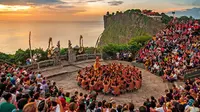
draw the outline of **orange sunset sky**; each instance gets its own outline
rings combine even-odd
[[[188,9],[195,7],[199,7],[200,5],[200,0],[0,0],[0,20],[3,21],[30,21],[28,20],[36,21],[101,21],[102,19],[102,15],[104,15],[107,11],[114,12],[118,10],[123,11],[134,8],[145,9],[151,9],[160,12],[166,12],[183,10]]]

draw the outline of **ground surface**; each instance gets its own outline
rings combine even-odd
[[[121,104],[130,102],[132,101],[135,105],[136,107],[141,106],[146,99],[147,98],[151,98],[149,97],[153,96],[156,98],[157,98],[164,94],[165,89],[168,89],[172,84],[165,82],[167,83],[163,83],[162,79],[159,77],[143,69],[138,68],[142,71],[143,80],[142,87],[138,90],[131,93],[126,93],[122,95],[115,97],[114,97],[110,95],[104,96],[106,95],[100,94],[98,95],[98,99],[101,100],[108,100],[112,97],[116,102]],[[54,80],[57,84],[59,88],[60,87],[64,88],[64,91],[67,92],[73,93],[76,91],[82,92],[83,93],[88,94],[88,91],[86,91],[81,88],[77,85],[76,78],[77,74],[76,70],[80,69],[84,67],[92,65],[95,62],[88,62],[86,63],[81,63],[77,64],[74,66],[70,66],[62,68],[49,71],[45,71],[42,73],[46,76],[52,75],[53,73],[64,70],[65,71],[71,71],[70,73],[66,73],[61,75],[58,75],[54,77],[49,78],[50,80]],[[108,61],[104,62],[100,62],[103,64],[107,64],[113,62],[113,61]],[[126,65],[127,64],[132,65],[128,62],[121,62],[115,61],[116,62],[120,63],[120,62]]]

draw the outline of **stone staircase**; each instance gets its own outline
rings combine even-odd
[[[134,62],[133,60],[132,65],[137,67],[140,68],[145,69],[145,67],[143,63],[137,63],[135,60]]]
[[[198,77],[200,77],[200,69],[193,71],[184,75],[184,79],[187,80],[188,79],[192,79]]]

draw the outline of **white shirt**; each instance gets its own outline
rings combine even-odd
[[[174,75],[173,73],[173,78],[176,79],[177,79],[177,77],[176,72]]]
[[[60,106],[61,105],[57,104],[55,112],[60,112]]]
[[[155,108],[156,112],[164,112],[164,111],[163,107],[158,107],[160,108]]]
[[[174,63],[177,65],[175,66],[179,66],[179,62]]]
[[[16,100],[16,95],[14,94],[12,94],[12,98],[11,103],[14,104]]]
[[[190,112],[199,112],[200,110],[198,107],[191,107],[190,110]]]

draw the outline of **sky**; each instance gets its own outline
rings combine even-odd
[[[124,11],[128,9],[136,9],[134,8],[143,9],[149,9],[161,12],[180,11],[193,8],[196,7],[196,8],[200,8],[200,0],[0,0],[0,21],[102,21],[103,16],[107,11],[112,12],[120,11]]]

